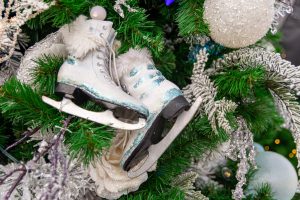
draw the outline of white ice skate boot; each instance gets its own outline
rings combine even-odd
[[[68,49],[71,54],[61,67],[58,73],[56,92],[64,96],[61,102],[55,101],[47,97],[43,96],[43,101],[52,106],[64,112],[105,125],[120,129],[132,130],[139,129],[145,126],[145,119],[148,115],[148,111],[143,104],[123,91],[121,87],[114,82],[111,77],[112,71],[117,69],[114,66],[114,52],[112,47],[116,33],[112,27],[112,22],[92,19],[86,20],[83,16],[75,21],[72,25],[65,30],[67,39],[66,43]],[[78,102],[86,98],[90,99],[97,103],[101,103],[110,109],[103,112],[94,112],[83,109],[72,102]],[[122,121],[117,117],[118,113],[123,113],[123,111],[136,113],[136,119],[140,119],[135,123],[130,123]],[[68,41],[69,36],[70,37],[78,41]],[[89,38],[79,39],[83,37]]]
[[[121,162],[123,169],[128,171],[141,165],[135,166],[152,153],[147,151],[151,145],[159,143],[163,138],[162,134],[164,127],[165,120],[170,120],[176,118],[181,113],[189,108],[189,104],[183,96],[182,92],[176,85],[169,81],[156,69],[149,53],[146,49],[140,50],[131,50],[117,58],[117,66],[119,78],[122,86],[127,90],[129,94],[142,102],[146,106],[149,111],[149,115],[146,126],[142,129],[130,132],[135,136],[127,143]],[[134,172],[128,175],[134,177],[143,173],[149,169],[157,160],[161,155],[153,159],[143,172],[136,174]],[[170,145],[162,147],[165,149]]]

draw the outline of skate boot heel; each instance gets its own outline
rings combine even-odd
[[[74,86],[62,83],[58,83],[55,90],[56,94],[61,97],[66,97],[70,99],[72,99],[73,102],[77,104],[81,104],[87,101],[88,100],[88,96],[78,88],[74,87]]]
[[[169,121],[174,119],[178,116],[184,111],[188,110],[190,107],[190,105],[186,99],[182,96],[179,96],[175,98],[162,110],[162,117],[168,120]]]

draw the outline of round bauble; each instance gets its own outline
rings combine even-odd
[[[274,15],[274,6],[275,0],[206,0],[204,4],[204,18],[205,22],[209,25],[210,35],[213,40],[218,43],[226,47],[233,48],[240,48],[245,47],[251,45],[255,43],[263,37],[268,31],[272,23]]]
[[[100,20],[104,20],[105,19],[107,15],[106,10],[102,7],[100,6],[96,6],[92,8],[90,12],[90,15],[92,19]]]
[[[254,146],[255,150],[257,153],[260,152],[264,152],[265,151],[263,146],[261,144],[254,142]]]
[[[290,162],[286,158],[279,154],[274,152],[264,151],[266,152],[259,152],[255,158],[257,163],[258,169],[254,176],[250,181],[247,189],[249,193],[253,193],[253,189],[254,189],[263,185],[261,184],[268,183],[272,190],[274,199],[279,200],[283,200],[292,199],[296,191],[298,182],[297,174],[294,168]]]

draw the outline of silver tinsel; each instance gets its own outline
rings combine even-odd
[[[245,176],[250,168],[250,165],[255,166],[255,157],[256,153],[254,148],[253,135],[248,128],[246,124],[245,120],[240,117],[237,119],[238,125],[238,129],[232,133],[231,138],[230,145],[228,150],[227,155],[230,159],[237,161],[239,161],[238,165],[238,169],[236,174],[236,178],[238,182],[234,191],[233,190],[233,194],[232,198],[236,200],[240,200],[245,197],[244,196],[243,191],[243,187],[246,183],[246,178]]]

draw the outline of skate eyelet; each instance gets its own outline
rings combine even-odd
[[[107,27],[105,26],[103,26],[103,30],[107,30]]]
[[[102,38],[104,34],[102,33],[100,33],[100,35]]]

